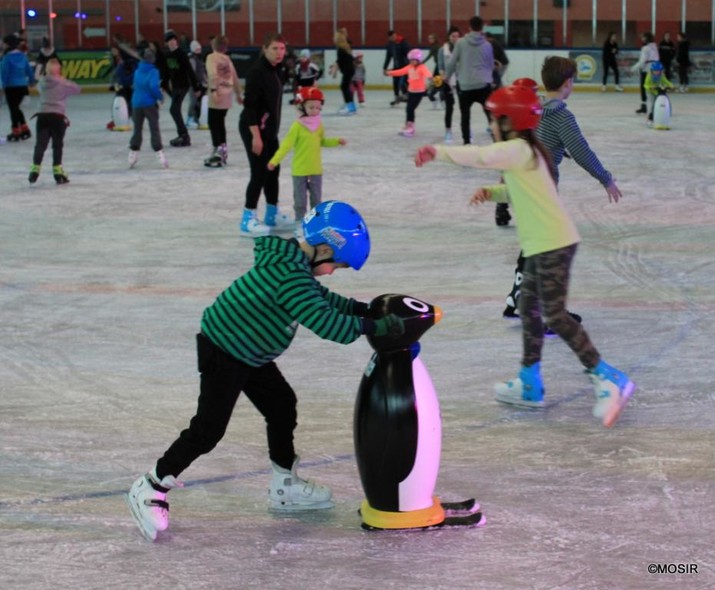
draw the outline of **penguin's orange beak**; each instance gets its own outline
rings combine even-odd
[[[437,306],[434,306],[434,324],[437,324],[442,318],[443,313],[442,312],[441,308]]]

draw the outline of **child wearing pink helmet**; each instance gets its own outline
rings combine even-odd
[[[415,133],[415,112],[425,94],[426,96],[428,81],[433,77],[432,73],[427,66],[422,63],[423,55],[421,49],[413,49],[408,52],[409,65],[401,68],[390,70],[385,70],[385,75],[396,77],[407,76],[408,84],[408,97],[406,109],[406,124],[400,134],[405,137],[413,137]]]

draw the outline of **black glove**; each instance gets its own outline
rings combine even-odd
[[[362,318],[363,328],[363,334],[372,335],[380,337],[384,336],[399,337],[405,333],[404,321],[398,316],[394,314],[390,314],[382,318],[375,320],[367,318]]]
[[[355,300],[353,304],[353,310],[352,308],[353,315],[356,315],[362,318],[364,317],[368,317],[370,308],[369,304],[359,301]]]

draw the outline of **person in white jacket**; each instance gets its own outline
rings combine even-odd
[[[209,96],[208,111],[208,123],[213,145],[213,152],[203,163],[208,167],[224,167],[227,162],[227,146],[225,121],[228,111],[232,105],[233,96],[238,104],[243,104],[242,87],[235,68],[231,59],[227,54],[228,48],[228,39],[224,36],[217,36],[212,41],[213,52],[207,56],[206,63]]]
[[[640,53],[638,61],[632,66],[631,71],[640,71],[640,87],[641,103],[640,108],[636,110],[636,114],[643,114],[647,113],[647,106],[646,108],[647,96],[644,85],[645,79],[650,69],[651,64],[659,61],[659,55],[658,48],[654,40],[654,35],[650,32],[643,32],[641,36],[642,47]]]
[[[459,28],[453,25],[448,32],[448,39],[439,50],[437,59],[438,63],[438,68],[442,83],[442,100],[445,106],[445,113],[444,117],[445,127],[445,143],[452,143],[453,139],[452,128],[452,123],[455,100],[455,96],[457,92],[457,78],[455,72],[448,78],[446,75],[446,64],[450,61],[456,43],[459,39],[461,35]]]

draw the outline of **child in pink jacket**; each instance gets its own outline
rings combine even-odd
[[[414,122],[415,120],[415,112],[423,97],[426,95],[428,80],[432,78],[432,73],[427,66],[421,63],[423,56],[422,51],[418,49],[412,49],[408,53],[409,64],[402,68],[391,70],[385,70],[384,74],[393,77],[399,77],[407,75],[408,81],[408,97],[406,109],[406,121],[405,128],[399,133],[406,137],[413,137],[415,132]]]

